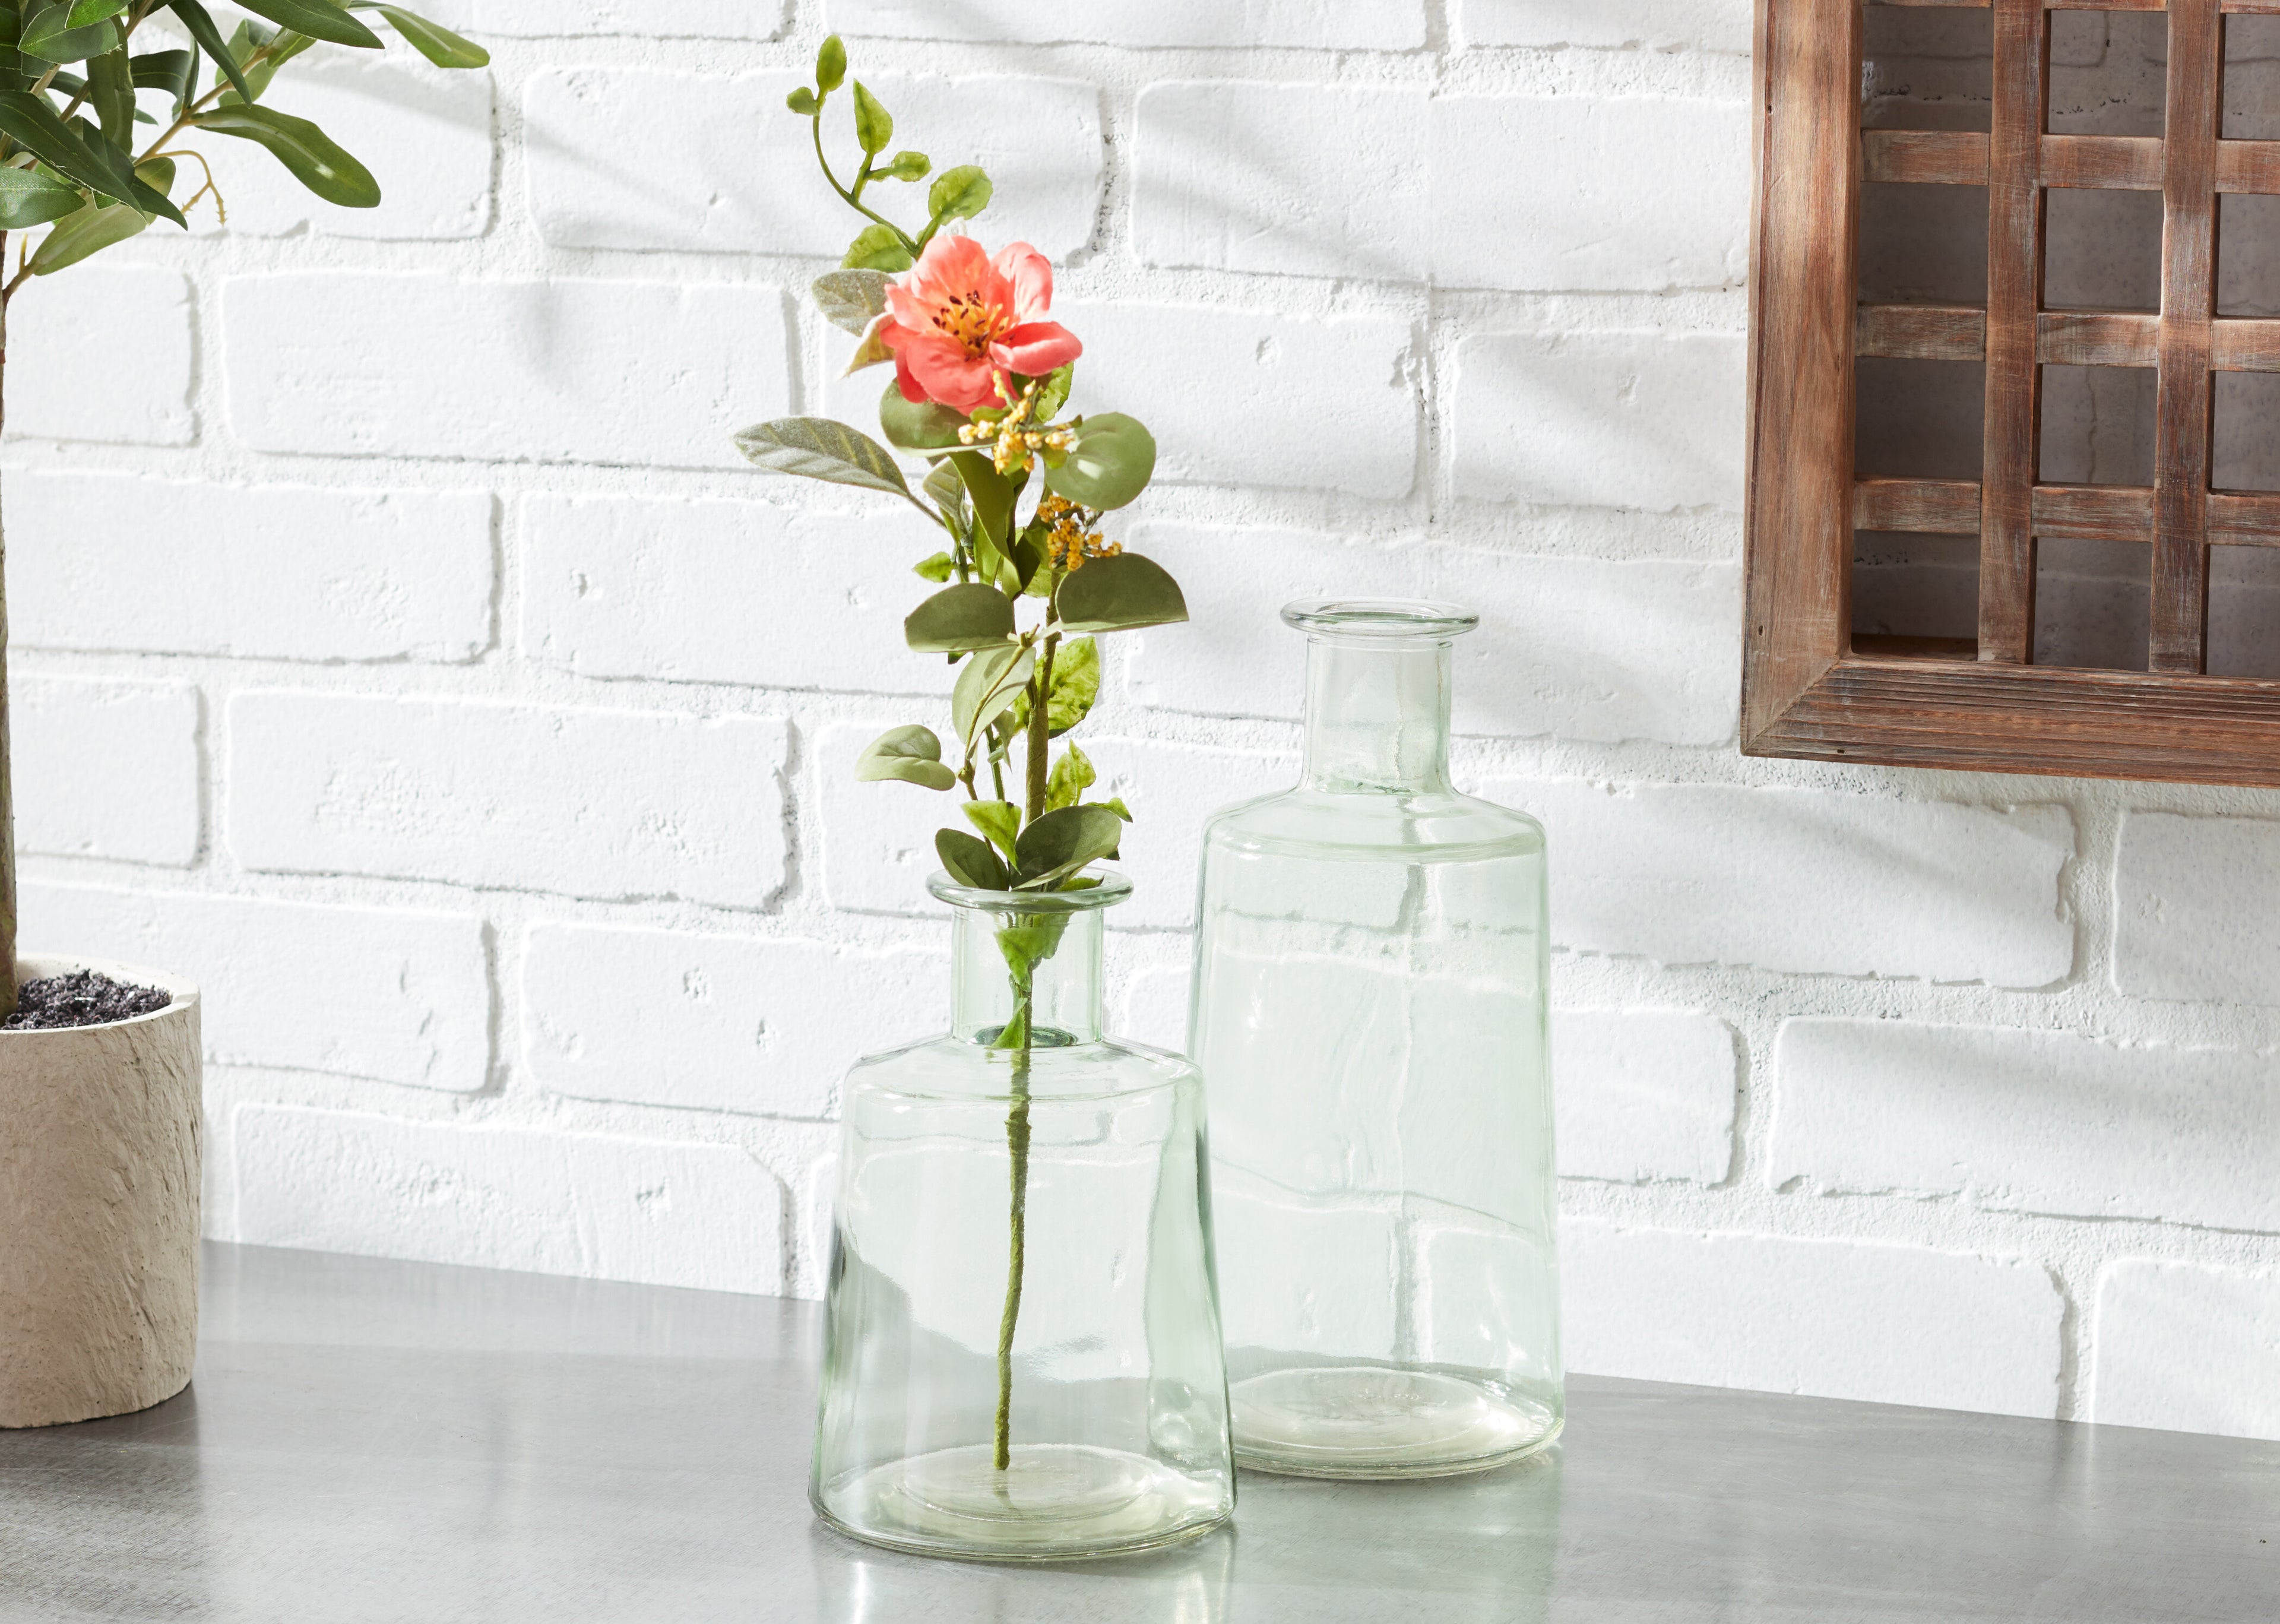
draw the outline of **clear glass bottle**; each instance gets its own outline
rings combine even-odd
[[[1182,1058],[1103,1035],[1101,969],[1104,911],[1130,894],[1121,877],[1077,892],[1017,896],[963,889],[937,874],[930,889],[954,912],[952,1033],[867,1057],[846,1080],[812,1503],[833,1526],[879,1544],[928,1554],[1021,1559],[1094,1556],[1161,1546],[1202,1534],[1232,1515],[1235,1485],[1215,1283],[1199,1073]]]
[[[1441,604],[1322,601],[1290,605],[1283,620],[1309,636],[1304,766],[1298,788],[1221,810],[1205,824],[1189,1046],[1207,1082],[1214,1209],[1237,1459],[1251,1468],[1334,1478],[1428,1476],[1489,1468],[1535,1451],[1558,1436],[1565,1410],[1558,1323],[1552,1114],[1547,1058],[1545,840],[1529,816],[1455,791],[1447,773],[1452,643],[1477,617]]]

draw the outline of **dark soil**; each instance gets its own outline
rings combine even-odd
[[[89,970],[28,981],[19,989],[18,1008],[0,1022],[0,1030],[37,1030],[89,1027],[120,1021],[164,1009],[172,1003],[170,993],[156,989],[122,984]]]

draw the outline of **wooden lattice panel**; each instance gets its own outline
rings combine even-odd
[[[2216,299],[2219,195],[2280,192],[2280,142],[2222,138],[2225,13],[2280,13],[2280,0],[2126,0],[2060,7],[2046,0],[1980,0],[1991,27],[1991,110],[1987,131],[1862,128],[1860,0],[1760,0],[1757,65],[1762,124],[1752,278],[1752,427],[1744,748],[1752,753],[2116,776],[2280,783],[2280,681],[2207,675],[2210,545],[2280,546],[2280,492],[2212,489],[2215,373],[2280,371],[2280,320],[2219,318]],[[1987,303],[1979,306],[1855,303],[1862,188],[1876,181],[1986,189]],[[1855,358],[1979,362],[1984,370],[1983,443],[1977,481],[1854,476]],[[2037,541],[2062,538],[2143,545],[2150,629],[2143,673],[2035,666]],[[2161,136],[2053,134],[2050,131],[2052,12],[2163,12],[2168,42]],[[2159,312],[2049,309],[2043,299],[2047,198],[2053,188],[2159,192],[2162,215]],[[1976,639],[1854,639],[1850,626],[1854,529],[1978,536]],[[2038,477],[2044,366],[2148,368],[2155,374],[2152,483],[2129,486],[2047,482]]]

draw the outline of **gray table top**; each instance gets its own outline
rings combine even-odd
[[[1341,1624],[1345,1620],[2269,1620],[2280,1615],[2280,1444],[1578,1377],[1565,1442],[1544,1456],[1492,1474],[1413,1485],[1334,1484],[1245,1476],[1236,1529],[1153,1558],[1035,1570],[932,1562],[872,1551],[818,1527],[804,1498],[816,1326],[812,1305],[265,1249],[209,1250],[204,1339],[192,1389],[142,1416],[0,1435],[0,1620],[417,1620],[711,1621]]]

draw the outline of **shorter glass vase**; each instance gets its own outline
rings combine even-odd
[[[937,874],[930,889],[954,910],[952,1033],[866,1057],[846,1080],[812,1502],[825,1521],[867,1542],[923,1554],[1034,1561],[1145,1551],[1199,1535],[1232,1515],[1235,1480],[1212,1248],[1200,1074],[1182,1058],[1102,1035],[1101,961],[1104,911],[1130,894],[1121,877],[1078,892],[1021,895],[967,889]]]

